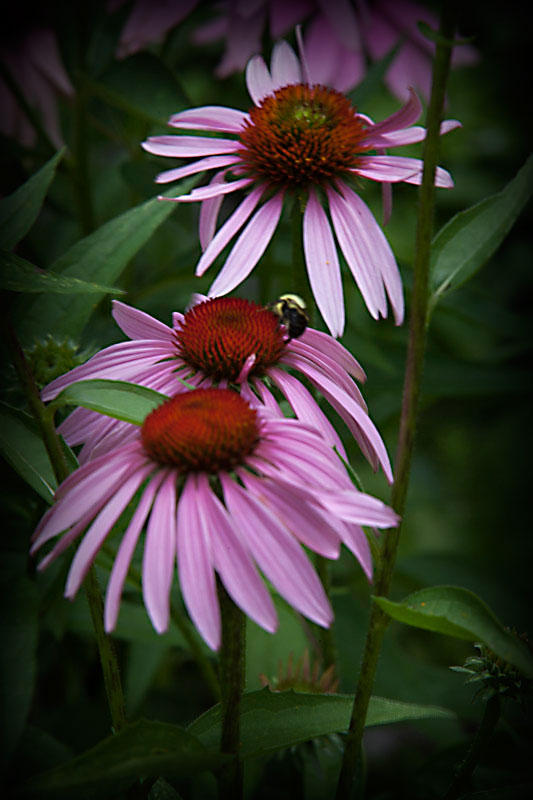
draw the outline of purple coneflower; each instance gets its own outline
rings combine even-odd
[[[297,339],[289,341],[275,313],[246,299],[220,297],[197,303],[184,314],[174,312],[172,329],[145,313],[117,301],[113,301],[113,316],[123,331],[132,341],[112,345],[98,353],[87,362],[51,382],[42,392],[44,401],[52,400],[67,386],[76,381],[94,379],[124,380],[147,386],[170,396],[194,387],[238,385],[246,397],[253,390],[265,406],[279,415],[281,410],[269,386],[274,386],[281,391],[300,420],[319,430],[327,444],[346,456],[339,436],[303,383],[283,368],[290,368],[305,376],[340,415],[374,469],[381,465],[388,480],[393,481],[390,463],[382,438],[369,416],[362,396],[353,378],[364,382],[365,374],[355,358],[338,342],[326,333],[309,328]],[[81,462],[112,449],[135,431],[130,425],[79,407],[61,424],[59,431],[70,445],[86,444],[79,457]]]
[[[396,514],[381,501],[355,490],[340,460],[316,431],[296,420],[280,418],[263,409],[254,408],[240,395],[231,389],[207,388],[177,394],[148,414],[132,440],[80,467],[57,488],[56,502],[44,516],[34,534],[32,553],[61,532],[65,532],[40,565],[41,570],[84,533],[68,573],[65,596],[72,599],[114,524],[135,497],[136,506],[120,544],[107,587],[105,605],[105,629],[110,632],[116,625],[123,586],[141,532],[146,524],[142,566],[143,599],[154,628],[160,633],[168,629],[170,592],[176,560],[183,599],[196,628],[212,649],[220,647],[221,627],[215,577],[216,572],[235,603],[260,626],[273,633],[278,623],[272,599],[258,572],[256,565],[282,597],[301,613],[322,627],[331,625],[333,614],[321,583],[299,543],[329,559],[338,557],[341,541],[356,555],[367,577],[371,577],[371,555],[362,524],[386,528],[398,524]]]
[[[255,105],[249,113],[219,106],[209,106],[180,112],[172,116],[168,124],[177,128],[232,134],[233,138],[218,138],[188,135],[150,137],[142,146],[152,154],[181,158],[199,158],[191,163],[162,173],[155,179],[162,184],[205,170],[217,170],[208,185],[174,199],[178,202],[202,202],[199,232],[203,252],[195,272],[201,276],[235,235],[245,226],[209,292],[209,296],[227,295],[247,277],[262,256],[278,224],[286,194],[295,195],[294,202],[306,203],[303,218],[303,245],[310,284],[320,312],[334,337],[342,334],[344,327],[344,302],[336,240],[373,317],[387,316],[387,294],[398,325],[403,321],[404,305],[401,278],[392,250],[368,207],[351,186],[361,177],[387,184],[402,182],[420,184],[423,166],[419,159],[385,155],[386,149],[424,140],[425,128],[411,127],[421,114],[422,106],[414,91],[403,108],[379,124],[357,112],[346,97],[335,90],[309,82],[304,59],[301,65],[290,45],[282,41],[274,47],[270,73],[262,57],[252,57],[246,71],[247,86]],[[224,196],[244,189],[248,194],[215,235],[218,213]],[[449,174],[439,166],[435,178],[436,185],[449,188],[454,184]],[[442,133],[460,125],[455,120],[442,123]],[[390,212],[390,199],[387,190],[385,216]],[[322,205],[327,204],[332,222]]]

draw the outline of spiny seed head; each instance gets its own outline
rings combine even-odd
[[[277,317],[270,311],[244,298],[213,298],[194,306],[185,314],[184,319],[176,333],[178,354],[186,363],[215,381],[224,380],[235,383],[248,357],[255,355],[256,359],[250,374],[254,376],[262,376],[268,367],[277,363],[285,348],[283,333],[279,327]]]
[[[145,419],[141,431],[142,442],[146,453],[153,461],[164,467],[173,467],[184,473],[193,472],[205,472],[211,474],[234,469],[253,451],[259,440],[259,425],[256,412],[237,392],[225,389],[209,388],[185,392],[170,399],[152,411]]]
[[[250,118],[240,135],[243,146],[239,153],[250,175],[266,181],[274,187],[293,189],[305,188],[311,185],[323,185],[357,165],[357,155],[365,151],[362,141],[365,136],[365,124],[347,98],[339,92],[320,85],[295,84],[278,89],[250,111]]]

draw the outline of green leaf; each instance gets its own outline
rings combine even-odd
[[[533,185],[533,156],[530,157],[513,180],[501,191],[489,197],[472,207],[459,213],[438,232],[433,242],[430,269],[430,288],[432,292],[432,304],[436,303],[438,299],[470,279],[491,257],[505,238],[530,196]]]
[[[120,275],[128,263],[174,210],[177,204],[152,199],[118,216],[75,244],[61,257],[50,266],[52,270],[67,277],[105,284],[113,283]],[[68,335],[74,338],[79,336],[98,302],[106,293],[102,292],[87,297],[83,295],[74,298],[62,295],[42,297],[20,305],[18,312],[18,333],[24,344],[29,343],[45,329],[58,337]],[[194,176],[177,184],[167,195],[173,197],[189,192],[201,176]]]
[[[533,657],[522,642],[515,638],[510,631],[506,630],[486,604],[474,593],[461,587],[447,586],[436,586],[418,591],[410,595],[399,604],[382,597],[374,597],[375,602],[392,618],[403,623],[467,640],[483,642],[501,658],[521,670],[526,677],[533,678]]]
[[[125,59],[114,62],[106,74],[98,81],[86,81],[89,90],[108,104],[124,111],[130,116],[149,122],[166,125],[169,116],[188,105],[180,84],[171,70],[153,54],[148,52],[139,52]]]
[[[353,705],[353,696],[297,693],[293,691],[274,693],[267,688],[260,691],[243,694],[241,702],[241,758],[251,758],[285,748],[316,737],[347,730]],[[400,702],[377,697],[371,697],[366,725],[370,726],[394,723],[408,720],[430,718],[454,718],[454,713],[442,708]],[[215,747],[220,738],[221,714],[219,704],[205,713],[189,726],[188,731],[194,734],[207,747]]]
[[[190,733],[175,725],[145,720],[140,720],[130,725],[115,735],[107,738],[83,754],[60,766],[32,778],[20,788],[23,797],[49,797],[55,800],[76,798],[76,800],[92,800],[96,797],[115,796],[141,778],[156,778],[161,775],[180,779],[207,770],[216,769],[230,757],[210,751]]]
[[[54,474],[46,449],[38,432],[37,426],[32,417],[21,411],[1,402],[0,407],[0,451],[6,460],[19,475],[48,503],[52,504],[54,492],[57,484]]]
[[[23,238],[36,220],[49,187],[54,177],[56,169],[65,151],[65,147],[54,156],[34,175],[12,194],[0,201],[0,247],[10,250]]]
[[[53,402],[54,407],[69,405],[80,406],[137,425],[141,425],[148,414],[166,400],[166,396],[154,390],[128,382],[97,379],[93,380],[82,381],[72,384],[62,391]]]
[[[39,628],[38,621],[39,600],[35,584],[20,571],[20,560],[17,554],[3,553],[0,578],[1,590],[0,607],[2,611],[0,622],[2,633],[2,646],[0,650],[0,670],[3,678],[0,684],[0,720],[3,742],[0,758],[2,768],[7,763],[24,729],[30,708],[33,694],[36,674],[36,652]]]
[[[67,294],[108,293],[117,295],[124,294],[123,290],[113,287],[105,286],[57,274],[50,270],[43,270],[24,259],[6,250],[0,250],[0,288],[5,290],[35,293],[54,293]]]

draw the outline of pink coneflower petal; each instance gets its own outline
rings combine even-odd
[[[383,182],[404,182],[417,185],[421,183],[423,168],[423,161],[409,157],[391,156],[360,157],[360,165],[352,171],[358,175]],[[435,174],[435,185],[440,188],[453,188],[453,181],[448,172],[437,166]]]
[[[66,550],[83,532],[94,517],[94,509],[91,509],[88,513],[81,517],[77,523],[66,533],[58,540],[52,549],[42,561],[38,564],[37,568],[39,572],[43,570],[54,560]],[[33,555],[34,547],[30,551],[30,555]]]
[[[206,494],[212,490],[197,486],[196,476],[189,475],[182,490],[178,508],[177,523],[178,536],[177,545],[179,578],[184,601],[191,618],[205,640],[212,649],[216,650],[220,647],[221,633],[220,613],[216,591],[215,577],[209,543],[199,520],[199,507],[205,500]]]
[[[274,84],[270,74],[262,57],[257,55],[251,58],[246,69],[246,83],[249,94],[255,104],[259,105],[262,99],[274,91]]]
[[[304,249],[310,283],[320,311],[333,336],[340,336],[344,329],[344,308],[342,284],[338,259],[335,244],[327,216],[320,204],[315,193],[311,190],[304,214],[303,225]]]
[[[168,200],[174,200],[177,202],[191,202],[204,201],[211,198],[231,193],[238,190],[245,188],[253,182],[250,178],[244,178],[239,180],[226,183],[220,183],[213,181],[207,186],[195,189],[188,195],[182,195],[176,198],[162,198]]]
[[[328,20],[340,41],[346,48],[353,49],[357,49],[361,47],[360,34],[360,28],[356,14],[349,0],[335,0],[335,3],[330,0],[318,0],[318,5],[322,13]]]
[[[77,476],[78,480],[77,484],[71,488],[68,497],[68,502],[64,501],[55,505],[45,514],[35,532],[32,553],[44,543],[76,522],[79,518],[94,509],[99,510],[113,493],[120,485],[124,476],[131,468],[127,460],[120,465],[114,460],[95,471],[94,469]],[[103,497],[101,489],[102,481],[106,481],[106,493]]]
[[[346,203],[345,209],[351,216],[353,227],[362,241],[366,241],[370,253],[375,265],[376,273],[381,276],[394,313],[396,325],[403,323],[404,307],[403,290],[399,271],[393,254],[387,239],[368,208],[358,195],[345,184],[338,184]]]
[[[211,138],[195,136],[168,135],[157,137],[151,137],[142,144],[143,149],[152,154],[179,158],[204,156],[236,152],[240,147],[240,143],[235,140],[220,138]]]
[[[300,83],[302,79],[302,73],[299,61],[292,48],[285,42],[281,41],[276,44],[273,49],[271,63],[271,75],[274,90],[290,84]]]
[[[362,80],[366,71],[366,63],[364,54],[355,41],[351,42],[349,49],[343,46],[336,35],[327,19],[323,15],[317,14],[306,27],[305,44],[305,52],[309,73],[309,83],[314,84],[320,84],[332,87],[341,92],[346,92]]]
[[[361,156],[358,165],[353,171],[356,174],[373,180],[389,182],[396,182],[407,181],[420,175],[422,164],[419,160],[408,157],[381,155],[376,155],[372,156]]]
[[[338,558],[340,551],[340,542],[338,537],[316,508],[310,505],[308,495],[302,494],[303,503],[299,504],[294,500],[299,496],[293,486],[286,487],[279,481],[275,482],[257,478],[249,473],[242,471],[241,476],[246,488],[252,490],[256,498],[262,500],[275,512],[281,522],[290,529],[292,534],[303,544],[326,558],[333,559]]]
[[[112,310],[112,315],[118,325],[125,334],[132,340],[141,339],[154,339],[169,343],[173,342],[173,334],[171,330],[168,326],[146,313],[119,301],[113,301]]]
[[[240,156],[224,155],[219,156],[210,156],[191,163],[184,166],[165,171],[158,174],[155,179],[155,182],[161,184],[179,180],[190,175],[212,169],[218,169],[236,164],[240,162]]]
[[[307,374],[307,366],[309,365],[320,370],[326,377],[332,380],[356,402],[358,403],[365,413],[368,413],[368,409],[363,397],[358,387],[346,374],[338,373],[331,369],[331,366],[326,356],[319,358],[314,354],[311,358],[303,349],[298,352],[289,352],[284,356],[283,363],[288,366],[292,367],[301,371],[304,375]]]
[[[248,616],[268,631],[275,631],[278,619],[269,592],[258,572],[258,567],[283,597],[300,612],[319,625],[329,626],[333,614],[321,583],[301,545],[329,558],[337,558],[342,541],[357,555],[369,575],[368,555],[360,539],[359,525],[365,522],[384,528],[397,523],[397,516],[380,501],[356,491],[336,450],[321,436],[309,392],[300,392],[291,377],[275,374],[270,380],[277,381],[311,424],[281,416],[278,405],[271,414],[246,383],[237,390],[211,387],[178,393],[149,413],[140,427],[131,425],[132,442],[115,441],[115,429],[105,433],[93,450],[92,460],[74,472],[58,487],[56,504],[44,516],[34,535],[32,553],[55,535],[62,534],[38,568],[43,569],[84,533],[67,578],[66,596],[73,597],[114,525],[132,503],[136,506],[122,538],[108,585],[105,612],[105,630],[112,631],[117,621],[122,590],[142,528],[146,527],[142,565],[142,589],[145,606],[156,632],[166,631],[170,616],[170,594],[176,555],[183,599],[196,628],[212,649],[220,647],[221,621],[216,589],[215,570],[232,598]],[[203,304],[235,323],[230,300],[223,299],[223,307],[216,299]],[[251,325],[276,324],[270,313],[256,305]],[[255,379],[259,394],[268,402],[270,391]],[[193,306],[194,317],[205,323],[205,310]],[[94,451],[105,450],[111,440],[115,446],[107,453],[94,458]],[[200,330],[188,329],[192,341]],[[223,377],[220,386],[230,385]]]
[[[76,367],[67,374],[56,379],[46,386],[42,393],[43,400],[47,401],[53,398],[68,385],[74,382],[88,379],[109,377],[118,380],[127,378],[133,365],[149,364],[161,358],[168,357],[169,351],[168,345],[156,340],[152,341],[137,340],[114,345],[101,352],[84,364]]]
[[[246,530],[246,542],[259,566],[281,595],[295,608],[310,619],[323,627],[328,627],[333,619],[331,608],[320,581],[300,547],[272,513],[261,503],[239,487],[235,482],[225,476],[221,476],[225,501],[232,515],[238,518],[249,520]]]
[[[242,227],[253,211],[256,207],[261,198],[264,190],[261,186],[252,190],[245,198],[234,212],[219,230],[210,242],[197,265],[196,270],[196,275],[202,275],[233,237],[238,230]]]
[[[209,293],[210,297],[227,294],[247,277],[263,254],[270,241],[279,221],[282,208],[283,193],[279,193],[268,201],[257,211],[241,234],[233,248],[223,268],[210,288]]]
[[[380,273],[375,267],[375,262],[379,260],[373,252],[370,237],[361,223],[355,217],[354,211],[344,199],[333,190],[328,189],[328,199],[335,233],[342,251],[370,313],[376,320],[381,316],[386,316],[387,306],[383,284]],[[357,231],[360,235],[353,235]]]
[[[159,633],[166,632],[169,622],[169,605],[170,589],[175,565],[176,543],[176,475],[170,469],[165,476],[155,496],[147,528],[142,567],[143,596],[145,605],[155,630]]]
[[[201,204],[199,219],[199,234],[200,244],[203,251],[207,248],[214,236],[221,206],[224,198],[224,194],[220,194],[210,199],[204,200]],[[221,171],[213,176],[208,186],[219,185],[225,183],[226,171]]]
[[[204,106],[179,112],[171,116],[168,123],[171,126],[183,129],[187,129],[206,130],[224,132],[238,133],[244,124],[250,118],[247,113],[234,109],[221,106]]]
[[[382,121],[373,125],[369,130],[365,142],[369,140],[371,141],[371,137],[376,134],[384,134],[413,125],[418,120],[422,113],[423,109],[422,104],[414,89],[409,89],[409,98],[402,108]]]
[[[286,0],[269,0],[270,24],[270,34],[273,39],[277,39],[286,34],[291,30],[309,14],[313,9],[313,2],[310,0],[291,0],[291,3]]]
[[[124,584],[139,537],[149,513],[156,493],[164,478],[164,474],[156,474],[149,481],[140,498],[139,503],[124,534],[114,562],[106,592],[104,619],[105,629],[108,633],[115,628],[117,622],[122,592]]]
[[[360,492],[354,497],[354,491],[338,490],[336,493],[328,492],[320,493],[321,502],[334,514],[349,522],[371,526],[392,527],[398,524],[398,517],[392,509],[387,506],[377,498]]]
[[[153,469],[152,464],[138,470],[120,485],[96,517],[85,534],[76,552],[69,571],[65,592],[65,597],[71,599],[75,596],[104,541],[113,526],[120,516],[143,481]]]
[[[309,367],[307,371],[308,376],[313,382],[337,401],[351,416],[369,439],[388,480],[392,483],[392,472],[389,459],[382,440],[374,424],[368,416],[353,399],[333,382],[316,369]]]
[[[369,581],[371,581],[373,575],[371,550],[366,536],[363,530],[359,525],[351,524],[344,524],[341,535],[343,543],[356,557],[361,565]]]
[[[366,375],[361,366],[351,353],[339,342],[326,333],[312,328],[307,328],[303,335],[297,340],[292,340],[290,347],[296,351],[300,351],[300,344],[307,345],[324,354],[340,367],[359,381],[364,383],[366,380]]]
[[[310,393],[300,381],[279,368],[270,368],[269,375],[285,396],[299,419],[303,422],[320,431],[325,441],[332,447],[336,447],[340,454],[346,457],[345,450],[337,433]]]
[[[240,608],[259,625],[269,632],[275,632],[278,626],[277,614],[271,597],[241,541],[234,532],[235,520],[232,520],[222,503],[210,489],[205,475],[198,475],[198,484],[202,490],[203,503],[198,505],[198,517],[204,530],[204,537],[211,539],[212,554],[214,565],[221,578],[228,593]]]

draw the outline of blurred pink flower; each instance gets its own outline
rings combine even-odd
[[[276,387],[287,400],[297,418],[318,431],[330,448],[334,447],[346,458],[342,442],[331,424],[301,380],[287,372],[287,367],[305,377],[324,397],[342,418],[374,469],[381,465],[388,480],[392,483],[392,473],[387,452],[381,436],[370,418],[363,398],[352,377],[364,382],[366,376],[355,358],[337,341],[325,333],[309,328],[297,339],[287,341],[275,315],[270,311],[250,301],[239,298],[218,298],[196,304],[184,314],[174,312],[172,329],[147,314],[117,301],[113,301],[113,316],[125,334],[132,340],[111,346],[94,355],[90,360],[51,382],[42,392],[43,401],[53,400],[66,386],[78,381],[96,379],[122,380],[140,384],[170,395],[195,387],[237,385],[244,396],[254,402],[260,402],[273,413],[283,416],[270,386]],[[136,435],[133,426],[79,407],[58,428],[69,445],[85,444],[79,455],[80,462],[111,451],[126,438]]]
[[[163,40],[167,33],[187,16],[199,2],[199,0],[135,0],[121,33],[116,54],[117,58],[121,59],[141,50],[150,44],[157,43]],[[125,0],[110,0],[108,7],[111,12],[124,5]]]
[[[344,328],[344,303],[337,244],[341,250],[373,318],[387,317],[387,295],[397,324],[403,322],[404,306],[401,278],[392,250],[368,207],[352,188],[361,177],[387,185],[398,182],[420,184],[423,164],[419,159],[384,154],[387,149],[424,140],[425,128],[412,126],[423,110],[414,91],[403,108],[378,124],[355,110],[344,95],[320,85],[312,85],[306,71],[306,60],[299,61],[289,44],[280,41],[273,50],[270,73],[260,55],[251,59],[246,70],[247,87],[255,105],[248,113],[221,106],[210,106],[178,112],[168,122],[174,128],[230,134],[232,138],[203,137],[198,135],[153,136],[142,144],[146,151],[159,156],[200,159],[186,165],[163,172],[156,179],[158,183],[170,182],[208,169],[217,170],[208,185],[176,198],[160,198],[177,202],[201,202],[199,234],[203,252],[195,272],[201,276],[236,234],[244,227],[216,280],[209,289],[210,297],[229,293],[249,275],[269,244],[280,218],[287,194],[306,206],[303,218],[303,243],[309,281],[319,310],[333,336],[340,336]],[[242,190],[249,192],[215,235],[219,208],[225,195]],[[435,177],[436,186],[450,188],[454,184],[449,174],[438,166]],[[460,125],[456,120],[443,121],[440,132],[445,133]],[[387,192],[384,216],[389,217],[390,205]],[[332,224],[324,209],[322,201],[327,202]]]
[[[42,570],[84,533],[68,573],[65,596],[73,598],[116,521],[134,499],[135,509],[121,540],[107,587],[104,619],[107,632],[116,626],[123,587],[137,542],[146,523],[142,568],[143,599],[154,628],[160,633],[168,630],[170,595],[176,559],[182,596],[192,620],[210,648],[218,649],[222,638],[215,572],[236,604],[259,625],[272,633],[278,626],[273,601],[255,565],[293,608],[324,628],[330,625],[334,616],[321,583],[300,544],[327,558],[338,558],[341,542],[355,555],[370,580],[372,568],[370,550],[361,524],[387,528],[397,525],[397,515],[382,502],[355,489],[338,457],[315,431],[297,420],[283,419],[248,404],[236,391],[212,388],[181,393],[150,412],[132,440],[76,469],[57,489],[56,502],[43,517],[33,536],[32,554],[57,535],[64,533],[39,566]]]
[[[29,106],[35,110],[52,144],[59,149],[63,144],[57,104],[58,95],[73,96],[74,90],[62,63],[55,35],[51,29],[43,28],[27,32],[19,39],[11,43],[0,52],[0,58],[23,94]],[[36,143],[37,133],[33,125],[21,108],[15,96],[4,80],[0,77],[0,129],[3,134],[17,140],[25,147],[31,147]]]
[[[385,75],[385,84],[398,99],[405,103],[411,86],[428,99],[431,79],[431,63],[435,46],[418,30],[418,22],[423,21],[436,31],[438,27],[438,16],[422,4],[408,0],[357,0],[353,3],[348,0],[299,0],[295,3],[284,0],[256,0],[252,3],[241,0],[228,0],[219,4],[219,15],[198,28],[192,37],[196,43],[202,44],[224,38],[225,52],[215,74],[219,77],[225,77],[234,72],[243,70],[250,57],[261,52],[264,29],[268,26],[271,38],[277,39],[286,35],[298,24],[304,24],[304,37],[311,81],[325,84],[343,92],[351,90],[361,82],[366,73],[368,59],[380,61],[399,43],[399,49]],[[452,60],[454,66],[471,65],[479,60],[477,49],[468,45],[455,48]]]

